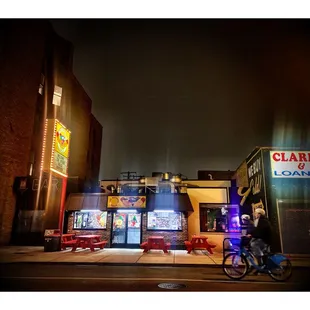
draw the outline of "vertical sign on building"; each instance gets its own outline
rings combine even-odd
[[[238,194],[242,197],[240,204],[242,207],[246,203],[251,205],[251,212],[254,213],[255,208],[262,208],[266,211],[266,195],[265,191],[266,191],[264,183],[264,176],[263,165],[262,152],[260,149],[254,156],[247,161],[247,172],[249,187],[245,188],[242,187],[238,189]]]
[[[41,170],[49,175],[47,187],[48,192],[46,202],[46,213],[45,224],[53,223],[53,227],[58,220],[58,225],[61,232],[63,226],[64,208],[68,171],[69,153],[71,133],[58,119],[47,119],[45,123],[43,142],[41,166]],[[53,180],[57,177],[62,184],[60,192],[58,188],[53,187]],[[39,189],[37,199],[37,205],[40,200],[40,191]],[[42,183],[42,179],[38,184]]]
[[[69,150],[70,144],[71,132],[61,123],[56,119],[48,119],[45,124],[44,137],[43,144],[41,169],[47,172],[51,171],[63,177],[67,177],[68,173]]]
[[[50,167],[52,171],[61,175],[67,177],[68,171],[69,148],[71,132],[62,124],[57,120],[55,120],[53,138],[53,143],[51,159],[51,163]]]

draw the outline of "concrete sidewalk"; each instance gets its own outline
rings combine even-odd
[[[196,250],[188,254],[186,250],[171,250],[166,254],[159,250],[152,250],[145,254],[142,249],[122,249],[108,248],[92,252],[88,249],[79,249],[75,252],[71,252],[71,249],[58,252],[44,252],[44,247],[20,246],[5,246],[0,248],[0,263],[38,262],[43,263],[89,263],[102,264],[106,263],[123,264],[146,264],[189,265],[221,266],[223,257],[222,253],[215,252],[214,254],[210,254],[206,251]],[[298,267],[310,267],[310,256],[290,256],[293,266]]]

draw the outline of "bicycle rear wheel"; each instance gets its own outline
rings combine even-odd
[[[241,256],[237,253],[228,253],[230,254],[226,255],[223,261],[222,266],[224,272],[228,277],[232,279],[239,280],[243,278],[247,273],[249,268],[249,265],[247,260],[242,254]]]
[[[276,264],[271,264],[271,266],[268,266],[269,271],[268,273],[270,277],[276,281],[280,281],[279,282],[288,280],[291,277],[292,273],[292,265],[289,259],[286,258],[280,262]]]

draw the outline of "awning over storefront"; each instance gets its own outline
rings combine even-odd
[[[87,210],[106,210],[107,202],[107,194],[97,193],[74,193],[69,195],[66,202],[66,210],[70,211]]]
[[[194,211],[189,197],[188,194],[184,193],[185,194],[151,194],[147,196],[147,201],[146,203],[147,211],[152,211],[156,209],[159,210],[171,210],[183,212]]]

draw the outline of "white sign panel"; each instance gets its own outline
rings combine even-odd
[[[310,151],[270,151],[271,170],[272,176],[274,178],[310,178]]]
[[[67,173],[68,161],[68,159],[59,153],[58,152],[54,152],[53,168],[62,173],[65,174]]]

